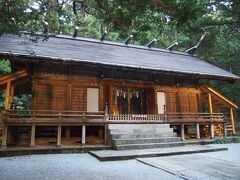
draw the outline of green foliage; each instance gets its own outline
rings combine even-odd
[[[18,97],[15,96],[14,99],[14,107],[13,107],[14,109],[23,110],[30,110],[31,108],[31,103],[32,95],[27,94],[23,94]]]
[[[220,67],[237,75],[240,75],[240,61],[238,60],[240,56],[240,5],[239,0],[230,0],[226,1],[218,0],[207,0],[203,1],[199,0],[151,0],[153,1],[145,0],[138,1],[132,0],[90,0],[82,1],[76,0],[75,13],[73,10],[73,0],[67,0],[63,1],[57,0],[18,0],[16,1],[0,1],[0,34],[7,33],[18,33],[21,31],[43,31],[43,22],[49,22],[49,33],[65,34],[72,35],[74,30],[75,26],[79,27],[79,36],[94,38],[99,38],[104,30],[108,31],[107,39],[121,42],[131,33],[134,37],[131,43],[145,45],[156,37],[158,41],[154,46],[165,48],[177,40],[179,43],[179,50],[183,51],[195,45],[203,33],[202,28],[207,28],[208,34],[195,54]],[[240,105],[240,83],[239,81],[233,85],[225,82],[217,81],[210,81],[212,86]],[[4,73],[9,72],[8,65],[0,62],[0,73]]]
[[[1,60],[0,61],[0,74],[4,74],[9,73],[11,72],[10,63],[8,60],[3,60],[5,59]]]
[[[240,143],[240,137],[236,136],[230,136],[232,137],[227,137],[217,138],[215,141],[216,144],[221,144],[236,143]]]

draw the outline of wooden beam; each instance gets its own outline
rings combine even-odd
[[[209,109],[209,113],[212,114],[213,113],[212,100],[211,94],[208,94],[208,101]]]
[[[61,125],[58,125],[57,138],[57,146],[61,146],[61,127],[62,129]]]
[[[228,99],[216,91],[209,87],[207,87],[207,89],[222,99],[235,108],[238,108],[238,106]]]
[[[82,144],[83,146],[86,142],[86,126],[84,123],[82,126]]]
[[[35,135],[36,127],[34,123],[31,127],[31,140],[30,144],[31,148],[33,146],[35,146]]]
[[[4,84],[8,82],[9,81],[13,81],[27,76],[28,74],[26,70],[21,70],[19,71],[18,71],[14,73],[9,74],[0,76],[0,84]]]
[[[232,127],[233,135],[237,134],[236,133],[235,130],[235,126],[234,117],[233,110],[234,109],[230,108],[230,118]]]
[[[10,93],[11,86],[11,82],[9,80],[7,83],[6,95],[5,100],[5,110],[9,110],[9,99],[10,95],[11,91]]]

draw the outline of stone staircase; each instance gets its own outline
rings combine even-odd
[[[109,137],[108,141],[110,145],[112,145],[114,149],[119,150],[141,149],[162,148],[166,147],[181,146],[183,145],[183,143],[177,135],[173,131],[169,124],[109,124],[108,130],[109,136],[107,137]]]

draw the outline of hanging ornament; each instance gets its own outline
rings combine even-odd
[[[139,95],[138,92],[136,92],[136,96],[138,99]]]

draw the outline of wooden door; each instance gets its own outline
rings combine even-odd
[[[99,89],[97,88],[87,88],[87,112],[98,112],[99,110]]]
[[[157,100],[158,114],[164,114],[165,109],[166,105],[166,97],[165,92],[157,92]]]

